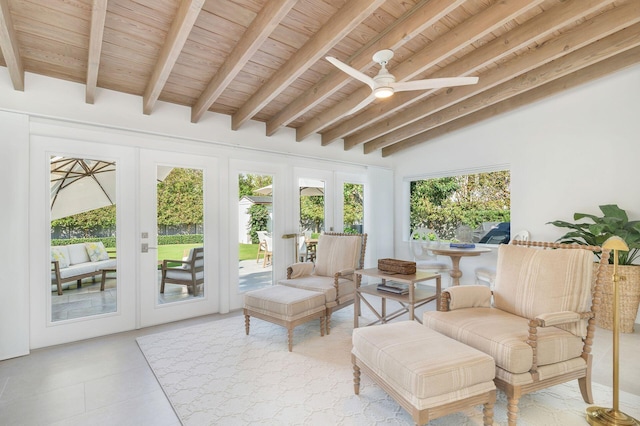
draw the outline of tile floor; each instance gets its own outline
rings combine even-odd
[[[135,337],[242,314],[237,311],[226,315],[213,315],[42,349],[32,351],[30,355],[0,362],[0,424],[5,425],[180,425],[178,420],[135,341]],[[640,396],[640,369],[637,362],[637,355],[640,351],[640,325],[636,325],[636,333],[620,335],[620,389]],[[611,386],[612,332],[597,328],[593,349],[594,361],[593,382]]]

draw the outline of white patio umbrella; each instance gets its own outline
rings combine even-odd
[[[111,205],[116,202],[116,163],[112,162],[77,158],[53,157],[50,162],[51,219],[54,220]],[[158,166],[158,181],[163,180],[173,168],[166,166]]]
[[[302,178],[304,179],[300,179],[300,195],[307,196],[324,196],[324,182],[320,180],[310,179],[306,179]],[[268,185],[253,191],[258,195],[272,195],[273,189],[272,185]]]
[[[110,162],[77,158],[53,157],[50,163],[51,219],[53,220],[111,205],[115,203],[116,187],[116,167],[114,162]]]

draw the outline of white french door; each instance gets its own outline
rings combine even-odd
[[[30,247],[30,348],[39,348],[119,332],[135,328],[136,296],[135,236],[135,186],[128,183],[136,180],[135,149],[131,148],[37,135],[33,135],[30,144]],[[109,163],[115,168],[110,182],[102,185],[110,187],[110,200],[115,206],[115,227],[105,240],[112,243],[109,249],[118,256],[109,275],[109,284],[104,291],[100,290],[100,274],[83,279],[79,284],[73,279],[65,283],[65,287],[61,294],[52,286],[51,263],[52,226],[81,212],[96,210],[92,199],[65,199],[68,209],[63,213],[55,212],[52,206],[54,182],[51,170],[58,160],[79,160],[86,164]],[[76,234],[63,236],[55,243],[64,246],[74,245],[83,250],[83,241],[106,237],[86,230],[86,235],[78,235],[78,226],[70,226]],[[85,265],[79,265],[80,269],[93,267],[93,262],[88,259]],[[71,183],[67,189],[72,190],[81,183]],[[73,265],[62,268],[68,274]]]
[[[216,158],[178,153],[142,149],[139,158],[140,179],[139,184],[139,227],[136,234],[139,264],[140,318],[139,325],[143,327],[218,312],[220,304],[219,261],[219,230],[217,213],[219,209],[218,178],[218,162]],[[189,285],[185,285],[185,270],[191,268],[195,263],[187,263],[199,247],[203,247],[203,260],[197,262],[201,266],[196,273],[199,280],[195,290]],[[166,260],[167,274],[163,281],[162,263]]]

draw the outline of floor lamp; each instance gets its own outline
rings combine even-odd
[[[614,266],[613,267],[613,340],[613,408],[608,408],[593,406],[587,408],[587,420],[590,425],[607,425],[640,426],[640,422],[634,418],[624,413],[619,410],[619,303],[619,278],[617,270],[618,268],[618,251],[628,251],[629,249],[626,243],[619,237],[614,236],[606,240],[602,246],[603,249],[608,249],[613,251]]]

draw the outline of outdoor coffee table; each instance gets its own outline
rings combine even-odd
[[[441,289],[441,274],[418,271],[414,274],[407,275],[386,273],[376,268],[356,270],[356,287],[354,309],[354,328],[358,328],[361,309],[361,300],[374,314],[378,319],[366,325],[371,325],[388,322],[406,313],[410,314],[409,319],[421,322],[420,318],[414,316],[415,309],[431,301],[440,299]],[[378,283],[361,286],[362,276],[380,279],[383,284],[388,280],[408,284],[409,294],[397,294],[377,289]],[[436,287],[435,292],[421,288],[416,288],[417,283],[425,282],[436,279]],[[381,298],[381,308],[379,312],[362,294],[372,295]],[[388,299],[398,302],[402,308],[387,314],[386,300]]]
[[[105,268],[101,269],[102,274],[101,275],[101,282],[100,291],[104,291],[105,284],[106,278],[106,274],[112,272],[116,272],[116,268],[114,267],[110,268]]]

